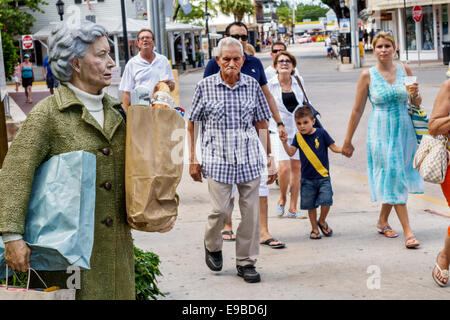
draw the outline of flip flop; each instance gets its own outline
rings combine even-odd
[[[331,237],[333,233],[333,231],[330,227],[330,231],[327,233],[325,232],[329,227],[327,222],[325,222],[325,227],[322,226],[319,222],[318,220],[317,223],[320,229],[324,235],[324,236],[329,237]]]
[[[398,237],[398,234],[394,231],[393,231],[389,225],[388,225],[383,228],[384,229],[377,228],[377,230],[380,234],[384,234],[386,237],[390,238],[394,238]]]
[[[435,282],[441,287],[445,287],[448,283],[447,281],[447,284],[443,282],[436,276],[435,271],[436,267],[439,271],[441,276],[442,277],[446,279],[449,279],[449,270],[442,270],[439,266],[437,262],[436,261],[435,266],[432,271],[432,276]],[[438,255],[439,257],[439,254]]]
[[[318,232],[311,231],[310,235],[310,239],[315,240],[317,240],[321,239],[320,233]],[[312,234],[315,234],[317,236],[319,237],[312,237]]]
[[[225,235],[230,236],[230,239],[224,239],[222,236],[223,241],[225,241],[232,242],[236,240],[236,239],[232,237],[234,235],[233,231],[222,231],[221,233],[223,237]]]
[[[411,236],[406,239],[405,246],[409,249],[418,247],[420,244],[416,238],[416,236]]]
[[[270,245],[271,242],[280,242],[279,240],[272,238],[270,238],[265,241],[260,243],[262,245],[275,249],[285,248],[285,244],[283,243],[276,245]]]

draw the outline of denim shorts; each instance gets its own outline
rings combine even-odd
[[[330,206],[334,203],[332,199],[333,193],[331,184],[329,176],[326,178],[311,179],[303,178],[301,180],[301,199],[300,208],[303,210],[312,210],[317,208],[320,206]]]

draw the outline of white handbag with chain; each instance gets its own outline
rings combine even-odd
[[[441,135],[434,137],[430,135],[423,135],[422,139],[418,147],[414,157],[413,164],[414,169],[417,169],[424,181],[437,184],[441,184],[445,179],[447,168],[447,151],[446,147],[448,138],[447,136]]]

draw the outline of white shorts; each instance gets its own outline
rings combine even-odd
[[[300,160],[299,155],[299,150],[297,149],[296,153],[291,157],[287,154],[282,145],[281,141],[278,136],[272,137],[274,135],[271,135],[271,146],[272,154],[276,155],[275,158],[276,162],[280,161],[284,161],[292,159],[293,160]],[[287,142],[289,146],[292,142],[293,138],[292,139],[288,138]]]
[[[259,189],[259,197],[268,197],[269,195],[269,190],[267,186],[267,180],[268,178],[267,173],[267,169],[265,172],[261,177]],[[236,184],[233,184],[232,191],[232,197],[233,199],[236,195],[238,190]]]
[[[16,76],[12,76],[12,81],[15,83],[20,83],[20,78]]]

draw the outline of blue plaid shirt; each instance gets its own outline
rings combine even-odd
[[[196,86],[189,118],[190,122],[201,121],[202,125],[201,133],[202,157],[202,172],[204,176],[223,183],[230,184],[247,182],[258,178],[262,173],[265,167],[264,159],[265,151],[259,139],[253,123],[264,120],[269,120],[271,114],[266,100],[258,81],[240,72],[240,78],[236,85],[232,88],[223,81],[220,72],[203,79]]]

